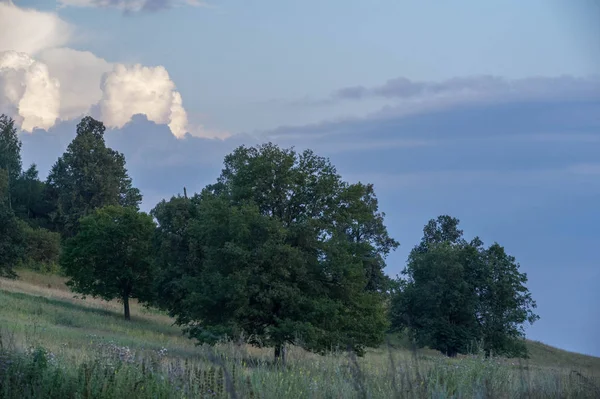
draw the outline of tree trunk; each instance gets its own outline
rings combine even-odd
[[[124,295],[123,297],[124,311],[124,317],[126,320],[130,320],[130,312],[129,301],[129,297],[128,295]]]
[[[284,344],[277,344],[275,345],[274,354],[274,360],[276,364],[280,364],[284,366],[285,366],[286,362],[286,349]]]

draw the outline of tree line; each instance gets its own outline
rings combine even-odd
[[[197,342],[213,344],[222,339],[244,339],[252,345],[273,347],[276,360],[284,358],[286,345],[294,344],[322,355],[334,349],[350,349],[360,355],[383,342],[387,333],[400,331],[418,345],[437,349],[450,356],[472,351],[475,344],[481,344],[487,354],[526,356],[523,323],[536,321],[535,303],[526,287],[527,276],[519,271],[519,265],[497,242],[486,248],[478,237],[466,241],[455,217],[441,216],[425,225],[422,241],[412,249],[402,276],[391,278],[384,273],[387,255],[400,245],[388,233],[372,184],[345,182],[330,161],[308,150],[283,149],[271,143],[253,147],[241,146],[225,157],[223,170],[217,180],[189,198],[186,193],[159,202],[149,214],[139,211],[142,195],[132,184],[123,155],[105,145],[103,123],[85,116],[77,126],[77,135],[52,167],[46,181],[40,181],[35,164],[23,172],[20,151],[21,145],[13,119],[0,116],[0,275],[15,278],[15,267],[24,266],[64,273],[73,292],[122,302],[125,319],[130,319],[130,298],[165,311]]]

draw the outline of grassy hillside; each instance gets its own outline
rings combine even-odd
[[[475,356],[448,359],[432,351],[411,352],[397,347],[372,350],[361,360],[342,352],[324,357],[308,353],[298,348],[290,348],[287,368],[276,367],[271,362],[272,350],[254,348],[242,344],[224,343],[214,348],[197,346],[183,335],[168,316],[132,304],[132,322],[123,321],[121,305],[116,302],[74,298],[60,277],[20,271],[20,280],[0,280],[0,397],[130,397],[186,397],[324,398],[457,397],[520,397],[559,398],[600,397],[600,359],[559,350],[537,342],[529,342],[531,360],[521,362],[511,359],[485,359]]]

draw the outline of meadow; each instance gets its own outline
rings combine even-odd
[[[76,298],[65,285],[65,278],[19,269],[19,280],[0,279],[0,398],[308,398],[600,398],[600,358],[567,352],[536,342],[528,342],[530,358],[525,360],[484,357],[478,353],[451,359],[427,349],[413,350],[405,339],[393,336],[380,348],[370,350],[359,359],[343,350],[324,356],[309,353],[297,347],[289,347],[287,365],[272,364],[272,348],[255,348],[240,342],[222,342],[214,347],[199,346],[183,335],[168,315],[132,303],[132,321],[123,320],[121,304],[89,298]]]

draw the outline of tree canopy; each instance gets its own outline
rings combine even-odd
[[[12,199],[13,209],[17,217],[23,220],[32,226],[51,228],[50,216],[55,210],[55,206],[52,200],[48,195],[45,183],[39,179],[38,171],[36,165],[32,164],[27,170],[23,171],[14,183],[12,187]]]
[[[279,357],[285,344],[295,342],[310,350],[322,353],[336,346],[350,347],[360,354],[364,347],[379,345],[388,326],[382,297],[389,284],[383,270],[387,254],[399,245],[387,233],[372,185],[344,183],[329,161],[308,150],[300,153],[268,143],[257,147],[240,147],[225,158],[225,166],[218,181],[190,199],[179,197],[159,203],[152,213],[159,222],[157,252],[161,275],[158,281],[160,306],[167,309],[190,334],[202,342],[213,342],[224,335],[235,337],[245,333],[254,345],[275,347],[275,357]]]
[[[21,148],[21,142],[18,137],[18,133],[14,123],[14,120],[3,114],[0,117],[0,167],[6,170],[11,180],[15,180],[21,172],[22,164],[20,152]]]
[[[0,276],[9,277],[14,277],[13,269],[15,265],[20,259],[23,254],[24,238],[18,220],[15,215],[12,208],[12,193],[14,185],[21,172],[22,165],[20,152],[21,144],[14,124],[14,120],[3,114],[0,117]]]
[[[0,167],[6,171],[7,176],[4,184],[6,184],[5,193],[7,196],[9,208],[12,208],[12,199],[11,201],[13,186],[21,173],[22,165],[21,156],[20,152],[21,148],[21,143],[13,119],[3,114],[0,117]]]
[[[483,348],[488,355],[492,353],[513,356],[525,355],[523,323],[534,323],[539,318],[533,311],[536,305],[525,285],[527,278],[526,274],[521,273],[514,257],[507,255],[503,247],[496,243],[486,249],[478,237],[468,242],[464,239],[462,230],[458,230],[459,220],[446,215],[430,221],[425,227],[423,239],[410,253],[407,265],[403,273],[407,278],[400,282],[401,289],[393,298],[391,312],[392,326],[397,329],[407,328],[420,346],[428,346],[452,356],[470,351],[475,345],[483,343]]]
[[[60,245],[59,238],[56,234],[38,227],[47,225],[47,217],[53,206],[51,202],[47,200],[45,193],[45,184],[39,180],[37,169],[34,164],[26,170],[22,172],[21,149],[21,142],[13,120],[5,115],[0,115],[0,275],[14,277],[13,268],[18,265],[45,267],[56,263]]]
[[[20,227],[19,222],[10,208],[9,198],[8,194],[9,190],[8,183],[9,179],[8,172],[4,169],[0,167],[0,277],[15,277],[13,269],[16,264],[22,257],[24,248],[24,240],[23,233]]]
[[[60,262],[66,275],[71,279],[66,283],[76,292],[109,300],[116,298],[124,303],[124,317],[130,320],[129,298],[137,298],[146,301],[152,290],[154,271],[152,259],[152,240],[156,226],[151,216],[130,207],[109,206],[95,210],[89,215],[81,219],[78,234],[67,240],[60,258]]]
[[[124,155],[105,146],[104,136],[105,128],[104,124],[88,116],[83,118],[77,126],[77,134],[64,153],[53,166],[47,180],[49,192],[57,207],[54,217],[55,226],[64,236],[71,236],[76,233],[77,225],[80,218],[87,215],[95,209],[105,206],[112,205],[130,206],[137,209],[141,200],[141,195],[138,189],[133,187],[131,179],[126,172]]]

